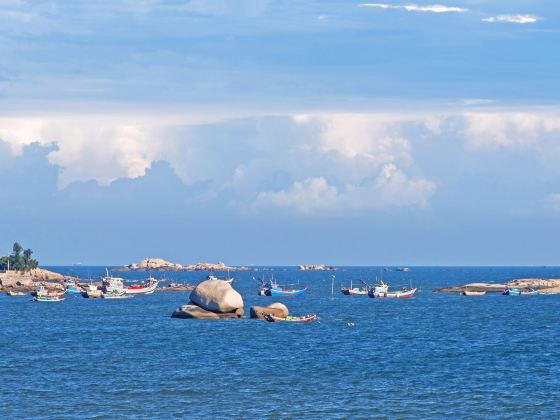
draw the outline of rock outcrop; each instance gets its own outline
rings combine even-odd
[[[28,271],[30,272],[8,271],[0,272],[0,290],[7,290],[16,288],[20,288],[32,290],[38,286],[42,282],[55,281],[60,282],[67,278],[72,278],[62,274],[39,268]]]
[[[177,271],[181,270],[186,271],[215,271],[219,272],[232,271],[243,271],[249,269],[245,267],[238,267],[228,266],[221,262],[215,263],[199,262],[195,264],[186,265],[176,264],[160,258],[146,258],[137,263],[127,265],[120,269],[125,271],[129,270],[136,271],[154,270],[167,271]]]
[[[131,270],[152,270],[150,269],[159,270],[180,270],[184,267],[180,264],[176,264],[160,258],[146,258],[142,260],[137,264],[131,264],[125,267]]]
[[[212,280],[205,280],[195,287],[190,296],[191,302],[186,305],[182,305],[173,312],[172,317],[177,318],[212,319],[231,318],[239,318],[244,315],[243,300],[240,294],[229,283],[222,280]]]
[[[306,271],[321,271],[332,270],[336,270],[337,268],[333,266],[321,265],[299,265],[297,270]]]
[[[289,315],[289,311],[287,307],[283,304],[278,302],[275,302],[265,307],[261,306],[254,306],[250,308],[250,318],[257,319],[264,319],[266,314],[271,314],[275,316],[284,318]]]
[[[534,289],[543,294],[553,294],[560,293],[560,279],[542,279],[530,278],[528,279],[515,279],[505,283],[470,283],[462,285],[442,288],[433,291],[437,293],[461,293],[466,290],[469,291],[480,292],[485,291],[489,293],[500,293],[509,288],[524,290]]]
[[[222,280],[212,280],[206,280],[197,285],[190,295],[191,302],[209,311],[224,313],[231,312],[243,307],[243,300],[241,296],[231,285],[231,284]]]

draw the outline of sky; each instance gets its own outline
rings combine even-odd
[[[560,3],[552,0],[458,0],[359,2],[336,0],[114,0],[110,1],[0,0],[0,248],[7,254],[15,240],[32,249],[41,264],[126,264],[151,256],[182,263],[217,261],[238,265],[329,264],[342,265],[560,265],[557,241],[560,231]]]

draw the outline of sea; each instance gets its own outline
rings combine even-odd
[[[247,316],[239,320],[191,320],[170,318],[175,308],[189,301],[189,292],[164,292],[122,300],[84,299],[77,294],[60,303],[36,303],[26,297],[0,297],[0,418],[113,419],[235,418],[278,419],[309,418],[560,418],[560,295],[523,297],[489,294],[481,298],[432,293],[437,288],[469,282],[504,282],[513,278],[560,277],[560,267],[412,267],[411,272],[383,272],[380,267],[343,267],[335,271],[299,271],[293,266],[234,273],[233,285],[243,296]],[[420,288],[414,299],[388,300],[340,294],[340,285],[363,280],[373,284],[380,276],[393,287],[412,286]],[[318,321],[308,324],[271,323],[248,319],[249,306],[266,305],[275,301],[286,303],[292,315],[318,313]],[[294,283],[310,287],[304,296],[276,298],[257,296],[258,279],[273,276],[281,283]],[[208,272],[152,272],[165,282],[200,283]],[[95,279],[105,273],[105,267],[45,267],[69,275]],[[121,272],[117,274],[131,281],[148,276],[146,272]]]

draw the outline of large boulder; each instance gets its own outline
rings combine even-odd
[[[259,306],[254,306],[250,308],[250,318],[259,319],[264,319],[266,314],[271,314],[275,316],[284,318],[288,316],[289,314],[288,308],[283,304],[278,302],[275,302],[265,307]]]
[[[182,305],[175,310],[172,315],[173,318],[201,319],[217,319],[238,318],[243,315],[243,309],[238,309],[237,311],[226,313],[217,313],[206,310],[198,306],[194,305]]]
[[[190,295],[190,299],[194,304],[203,308],[209,311],[223,313],[233,312],[244,307],[243,300],[240,294],[232,287],[230,283],[220,280],[210,279],[212,280],[206,280],[197,285]]]

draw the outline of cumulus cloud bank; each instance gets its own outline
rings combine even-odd
[[[433,5],[425,5],[425,6],[413,4],[403,5],[393,5],[382,3],[363,3],[358,5],[358,7],[367,7],[385,9],[400,9],[413,12],[445,13],[456,13],[467,12],[469,9],[458,7],[435,4]]]
[[[203,183],[206,188],[200,199],[211,199],[226,193],[234,207],[257,210],[269,207],[285,208],[306,214],[322,209],[339,212],[345,209],[377,209],[406,206],[426,207],[437,186],[428,179],[410,176],[407,172],[414,164],[412,145],[405,130],[408,124],[418,124],[425,133],[438,127],[433,118],[391,114],[352,114],[348,113],[245,118],[209,123],[180,123],[161,120],[99,117],[51,118],[21,117],[0,119],[0,139],[11,145],[14,154],[19,153],[24,145],[36,142],[57,147],[48,154],[49,163],[61,167],[59,186],[63,188],[76,181],[94,180],[106,186],[117,179],[142,177],[154,161],[167,161],[185,184]]]

